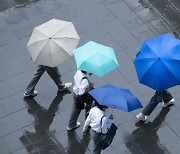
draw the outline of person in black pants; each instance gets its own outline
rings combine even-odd
[[[152,97],[150,101],[143,110],[142,113],[140,113],[136,116],[139,120],[144,121],[146,121],[148,117],[153,111],[155,109],[159,102],[163,102],[162,107],[168,107],[170,105],[174,104],[175,100],[169,91],[167,89],[161,92],[156,91],[153,97]]]
[[[61,77],[60,73],[58,69],[58,67],[50,67],[42,65],[38,65],[37,68],[37,70],[26,89],[26,91],[24,93],[24,97],[31,97],[29,96],[35,97],[38,93],[35,89],[35,87],[41,77],[44,74],[45,70],[52,79],[54,81],[58,88],[58,91],[62,91],[67,90],[72,86],[72,82],[66,83],[65,84],[61,82]]]
[[[94,85],[94,84],[90,82],[88,78],[89,78],[89,73],[86,73],[88,72],[82,70],[78,70],[74,76],[74,82],[75,84],[73,88],[74,96],[73,94],[74,102],[70,118],[67,128],[68,131],[74,130],[80,126],[80,124],[77,120],[80,114],[81,110],[85,109],[85,119],[87,118],[89,111],[93,105],[93,101],[94,101],[93,97],[87,92],[92,89],[93,89]]]

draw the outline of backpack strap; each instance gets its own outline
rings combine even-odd
[[[105,116],[104,114],[101,118],[100,122],[101,130],[101,134],[102,132],[102,120]]]

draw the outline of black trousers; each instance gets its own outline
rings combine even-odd
[[[164,103],[167,103],[168,102],[173,98],[170,92],[167,91],[169,90],[165,90],[161,92],[156,91],[154,95],[151,99],[150,101],[143,110],[142,113],[144,115],[145,115],[149,116],[153,111],[155,109],[159,102],[162,102],[163,99]]]
[[[78,96],[74,94],[73,96],[74,100],[74,104],[73,105],[71,114],[68,126],[72,128],[76,126],[77,120],[80,114],[81,110],[85,109],[85,119],[86,119],[92,106],[93,106],[93,100],[94,100],[92,96],[88,93],[87,93],[82,96]]]

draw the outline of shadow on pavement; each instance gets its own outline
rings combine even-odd
[[[163,108],[154,120],[151,122],[144,123],[140,121],[134,124],[138,127],[138,128],[131,133],[126,136],[125,137],[126,140],[131,140],[132,142],[127,142],[126,141],[126,146],[129,150],[130,152],[135,153],[136,149],[135,151],[136,148],[140,150],[143,153],[159,153],[163,154],[167,153],[167,149],[160,144],[158,135],[157,134],[158,129],[160,128],[164,121],[166,116],[170,110],[170,107],[166,107],[168,108]],[[132,148],[132,145],[128,143],[132,143],[133,142],[135,147]]]
[[[63,147],[51,134],[56,132],[54,131],[56,130],[49,130],[50,126],[52,123],[58,109],[59,105],[62,100],[64,95],[71,93],[70,91],[64,91],[66,92],[57,93],[57,95],[54,99],[50,105],[48,109],[45,108],[39,105],[34,98],[24,98],[25,101],[28,106],[28,113],[30,114],[34,117],[35,121],[34,126],[34,132],[30,132],[27,130],[25,130],[23,135],[20,138],[20,140],[26,148],[27,152],[32,153],[34,153],[35,151],[39,151],[37,152],[45,154],[48,153],[56,153],[58,152],[64,154],[62,153],[66,153],[66,151]]]

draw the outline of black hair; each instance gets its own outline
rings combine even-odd
[[[84,74],[87,74],[87,72],[83,70],[80,71]]]
[[[109,106],[101,105],[96,101],[95,102],[95,106],[96,106],[101,110],[106,107],[107,107]]]

